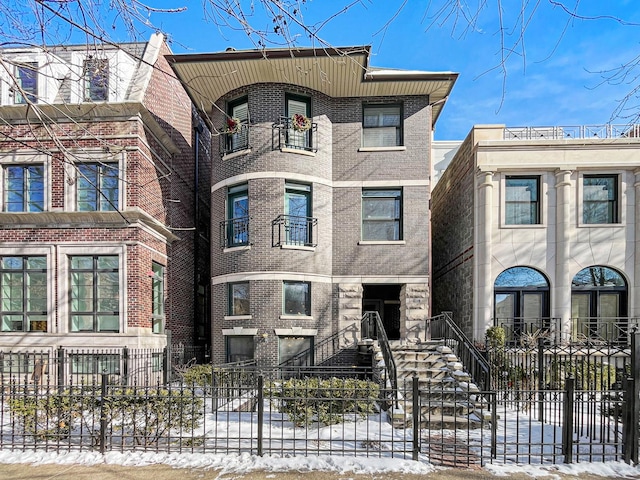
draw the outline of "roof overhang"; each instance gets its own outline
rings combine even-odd
[[[370,46],[320,49],[305,48],[229,51],[217,53],[168,55],[168,60],[199,110],[209,113],[212,104],[229,92],[241,87],[261,83],[286,83],[305,87],[335,98],[403,96],[412,95],[428,95],[433,106],[433,120],[434,124],[459,74],[452,72],[435,72],[383,69],[369,67]]]

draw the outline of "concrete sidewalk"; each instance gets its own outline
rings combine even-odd
[[[496,476],[483,470],[453,469],[444,469],[428,474],[381,473],[377,474],[358,474],[350,472],[341,473],[317,471],[304,472],[292,471],[283,472],[261,471],[246,473],[230,473],[220,474],[219,470],[195,468],[175,468],[163,465],[132,467],[104,464],[91,466],[79,465],[65,465],[53,464],[34,466],[23,464],[0,464],[0,479],[5,480],[176,480],[212,480],[216,479],[251,480],[297,480],[304,476],[306,480],[420,480],[426,478],[430,480],[474,480],[495,479],[532,480],[532,476],[526,474],[526,467],[523,467],[523,473],[506,476]],[[606,477],[583,474],[579,476],[552,473],[544,477],[538,475],[534,478],[554,480],[562,479],[573,480],[602,480]]]

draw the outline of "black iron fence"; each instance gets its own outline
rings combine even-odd
[[[366,374],[354,379],[346,369],[292,369],[222,368],[207,366],[211,375],[208,381],[177,382],[164,386],[127,386],[110,383],[108,375],[103,373],[101,382],[74,385],[9,383],[0,392],[0,448],[75,451],[147,451],[173,453],[246,453],[256,455],[349,455],[402,458],[429,461],[434,464],[466,467],[491,463],[526,463],[545,464],[593,461],[637,461],[637,434],[638,400],[631,394],[636,388],[629,379],[615,397],[598,390],[578,390],[575,378],[566,380],[562,389],[521,391],[526,395],[517,404],[513,398],[503,402],[501,392],[458,389],[454,398],[445,384],[420,385],[418,377],[401,382],[396,393],[397,403],[387,410],[382,408],[380,385]],[[534,399],[544,405],[543,422],[529,399]]]

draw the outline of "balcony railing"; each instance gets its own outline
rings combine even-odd
[[[506,345],[522,347],[532,347],[536,345],[539,338],[543,338],[545,343],[556,344],[564,344],[568,343],[586,345],[628,345],[630,341],[630,335],[639,323],[637,318],[621,317],[591,317],[571,318],[569,324],[562,324],[561,319],[549,317],[545,318],[493,318],[493,325],[504,328]]]
[[[222,248],[226,248],[250,245],[249,224],[250,217],[241,217],[227,220],[220,222],[220,240]]]
[[[235,133],[223,132],[219,137],[219,142],[220,154],[224,156],[236,152],[245,150],[249,148],[250,132],[250,125],[246,119],[239,124],[239,130]]]
[[[498,326],[503,328],[505,332],[505,341],[507,345],[516,346],[533,346],[537,344],[537,338],[542,337],[551,342],[560,341],[560,319],[548,317],[516,317],[514,318],[494,318],[493,321],[494,326]]]
[[[532,127],[508,127],[504,129],[504,134],[503,138],[506,140],[533,140],[538,139],[542,140],[573,139],[602,139],[625,138],[640,138],[640,125],[618,125],[607,124],[603,125],[575,126],[554,126]]]
[[[638,318],[620,317],[582,317],[571,319],[571,343],[598,344],[621,344],[626,345],[630,344],[630,335],[635,328],[637,328],[638,322]]]
[[[297,246],[314,247],[317,245],[316,236],[317,218],[309,217],[286,215],[280,215],[272,221],[272,245],[276,247],[286,245]]]
[[[310,128],[305,131],[299,131],[293,128],[292,119],[288,117],[280,117],[279,121],[273,124],[272,127],[277,133],[277,148],[280,149],[286,148],[291,149],[298,149],[313,152],[317,152],[317,124],[312,122]]]

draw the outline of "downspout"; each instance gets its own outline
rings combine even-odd
[[[199,122],[194,128],[194,205],[193,203],[194,219],[193,272],[193,298],[194,338],[194,345],[198,345],[199,338],[199,316],[200,312],[198,299],[199,291],[199,235],[200,237],[199,226],[200,213],[199,204],[199,151],[200,135],[204,129]]]

